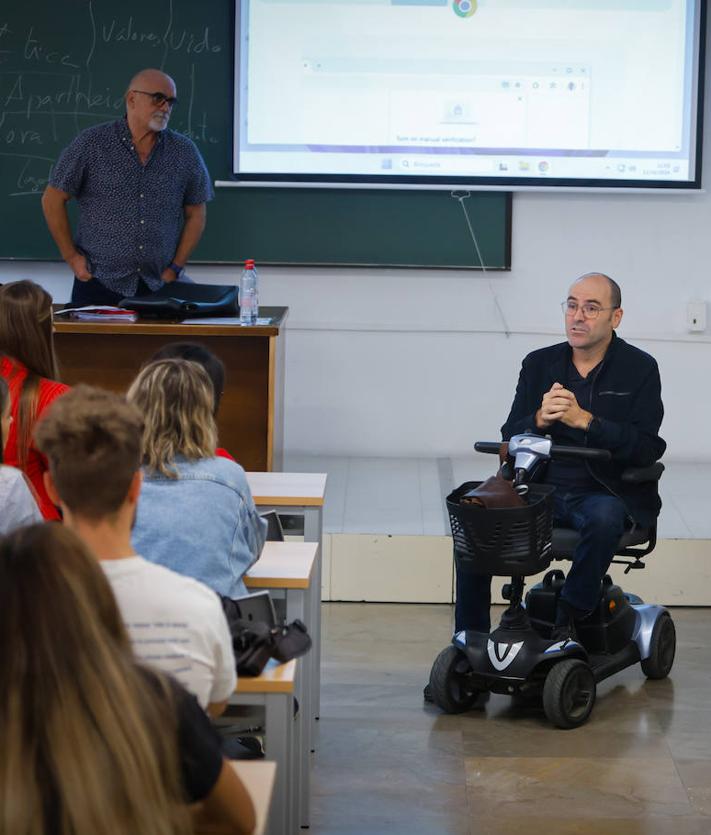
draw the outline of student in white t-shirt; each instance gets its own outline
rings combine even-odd
[[[237,681],[230,633],[218,596],[203,584],[139,557],[131,547],[131,536],[141,484],[141,453],[142,419],[139,412],[119,395],[80,385],[56,401],[35,430],[36,445],[48,458],[49,470],[44,479],[51,498],[62,508],[65,524],[75,531],[99,560],[111,584],[138,658],[176,677],[214,717],[221,714]]]
[[[0,377],[0,534],[7,534],[19,527],[37,522],[41,522],[43,518],[29,486],[23,473],[14,467],[2,465],[4,447],[7,441],[10,425],[12,420],[11,411],[11,400],[8,387],[4,378]]]

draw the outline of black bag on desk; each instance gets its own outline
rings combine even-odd
[[[238,675],[259,676],[271,657],[282,663],[305,654],[311,648],[312,642],[304,624],[298,619],[289,625],[276,623],[273,606],[268,592],[260,592],[235,600],[221,596],[221,600],[231,634]]]
[[[180,318],[209,316],[210,317],[223,316],[234,317],[239,313],[237,286],[213,285],[177,281],[165,284],[156,292],[149,295],[125,298],[119,302],[119,307],[135,311],[145,318]]]
[[[272,641],[271,630],[265,623],[250,621],[239,618],[228,619],[238,675],[259,676],[272,656]]]

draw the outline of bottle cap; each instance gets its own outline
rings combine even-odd
[[[245,268],[248,269],[253,269],[255,265],[255,263],[254,259],[249,259],[245,260]]]

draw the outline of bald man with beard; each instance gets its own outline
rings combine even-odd
[[[195,144],[189,138],[167,127],[177,97],[174,79],[157,69],[144,69],[132,78],[125,93],[126,115],[118,121],[96,125],[81,132],[61,154],[54,167],[41,202],[46,221],[61,255],[75,275],[72,297],[73,304],[117,304],[122,298],[155,292],[166,283],[187,279],[184,273],[187,260],[200,239],[206,223],[206,204],[214,195],[207,168]],[[75,198],[80,212],[76,232],[72,231],[67,212],[67,202]]]

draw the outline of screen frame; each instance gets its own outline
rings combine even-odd
[[[514,191],[628,193],[647,193],[651,192],[676,193],[702,192],[702,173],[707,13],[707,0],[694,0],[694,19],[690,98],[695,107],[691,111],[690,134],[690,163],[694,170],[694,178],[685,181],[587,178],[465,176],[461,177],[441,176],[394,175],[259,173],[238,171],[241,87],[246,68],[246,56],[241,51],[242,0],[235,0],[234,35],[233,151],[232,172],[228,180],[217,181],[217,186],[395,189]],[[529,156],[538,156],[540,152],[532,151]],[[692,70],[696,61],[696,73]]]

